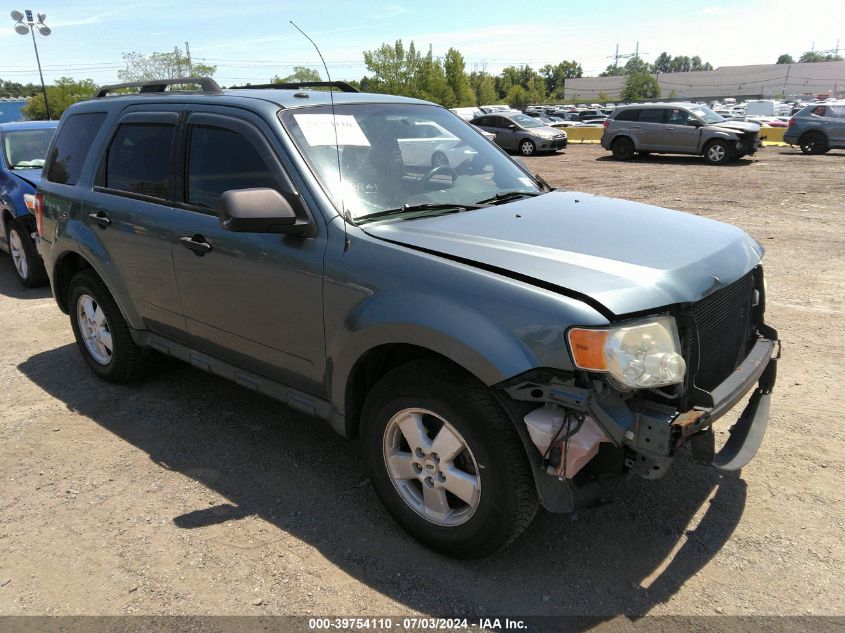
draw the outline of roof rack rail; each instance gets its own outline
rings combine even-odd
[[[94,98],[103,98],[119,89],[128,88],[140,88],[140,93],[159,93],[164,92],[167,86],[176,85],[192,84],[200,86],[203,93],[222,93],[220,86],[211,77],[185,77],[187,78],[161,79],[140,81],[109,85],[101,87]]]
[[[348,83],[341,81],[333,81],[329,82],[319,81],[305,81],[303,82],[278,83],[238,86],[232,86],[231,89],[291,89],[298,90],[303,88],[324,87],[336,88],[343,92],[350,92],[355,93],[360,92]]]

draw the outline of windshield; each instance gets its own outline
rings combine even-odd
[[[706,123],[709,124],[724,122],[726,119],[720,115],[705,106],[698,106],[691,108],[691,111]]]
[[[334,116],[329,105],[281,111],[280,118],[294,142],[336,207],[353,220],[384,211],[419,205],[470,206],[499,194],[515,192],[538,193],[541,189],[533,179],[471,126],[444,108],[419,104],[345,104],[336,106]],[[336,129],[338,149],[334,146]],[[342,172],[338,178],[338,161]]]
[[[45,129],[22,130],[5,133],[2,146],[3,155],[7,165],[12,169],[26,169],[33,168],[42,169],[47,152],[54,130],[53,128]]]
[[[508,118],[513,121],[519,125],[524,128],[531,128],[544,127],[543,124],[536,119],[523,114],[517,114]]]

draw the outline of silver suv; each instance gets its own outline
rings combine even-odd
[[[705,106],[688,103],[659,103],[634,105],[617,108],[605,123],[605,129],[601,139],[602,147],[611,151],[616,159],[629,160],[637,153],[644,155],[654,152],[702,155],[709,164],[724,164],[746,155],[755,153],[760,144],[759,137],[760,126],[756,123],[737,121],[728,121]]]

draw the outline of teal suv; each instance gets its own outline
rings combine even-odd
[[[396,521],[422,543],[452,556],[478,557],[504,547],[528,526],[540,505],[555,513],[595,505],[607,480],[633,474],[651,480],[665,475],[684,444],[692,444],[695,459],[725,471],[746,466],[763,440],[774,382],[779,337],[765,321],[766,295],[760,245],[737,227],[675,211],[580,193],[555,191],[458,117],[433,103],[388,95],[355,93],[347,84],[287,85],[221,90],[212,79],[195,78],[113,86],[66,110],[50,148],[35,203],[41,250],[56,302],[67,313],[82,359],[103,380],[125,383],[147,371],[152,354],[167,354],[323,420],[344,436],[358,438],[373,489]],[[721,451],[714,451],[714,425],[736,405],[743,409]],[[199,91],[166,90],[174,84],[199,84]]]

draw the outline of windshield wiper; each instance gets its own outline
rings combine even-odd
[[[477,202],[476,204],[482,205],[487,204],[499,204],[515,200],[524,197],[534,197],[542,194],[542,192],[509,191],[511,192],[505,192],[499,193],[489,198]]]
[[[407,204],[397,208],[389,209],[384,210],[364,215],[357,219],[359,224],[367,222],[383,217],[398,215],[408,213],[445,210],[454,212],[483,208],[488,205],[480,203],[473,204],[453,203],[421,203],[419,204]]]

